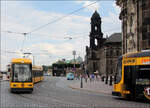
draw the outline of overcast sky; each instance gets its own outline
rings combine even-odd
[[[72,51],[75,50],[77,51],[77,56],[84,58],[85,52],[85,46],[89,46],[90,19],[95,10],[98,11],[102,19],[102,30],[104,37],[109,34],[109,36],[113,33],[117,32],[121,32],[121,23],[119,19],[120,8],[116,6],[115,1],[100,1],[71,15],[60,20],[54,23],[48,25],[40,29],[34,30],[39,27],[55,20],[66,15],[71,12],[87,5],[95,1],[77,1],[72,1],[16,1],[2,1],[1,4],[1,69],[4,70],[6,69],[6,65],[10,62],[12,58],[21,57],[22,55],[21,51],[34,53],[35,63],[37,65],[49,65],[58,60],[63,58],[68,59],[73,59]],[[34,31],[25,37],[21,34],[15,34],[18,33],[24,33]],[[14,51],[18,54],[8,53],[5,51]],[[3,31],[10,31],[16,33],[8,33]],[[72,39],[66,38],[71,37]]]

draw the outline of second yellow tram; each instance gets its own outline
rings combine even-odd
[[[139,98],[146,98],[150,100],[150,51],[146,51],[144,52],[134,53],[126,54],[122,56],[118,59],[117,72],[115,77],[115,81],[113,86],[113,90],[112,94],[116,96],[120,96],[124,98],[128,98],[132,99]]]

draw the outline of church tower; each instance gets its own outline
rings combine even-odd
[[[91,49],[95,49],[95,50],[99,49],[102,43],[103,34],[101,30],[101,18],[97,11],[95,11],[91,18],[91,25],[90,40],[90,47]]]

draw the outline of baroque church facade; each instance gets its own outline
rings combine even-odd
[[[86,60],[85,69],[90,73],[92,73],[96,71],[97,70],[99,70],[99,58],[100,60],[99,54],[99,50],[102,44],[102,43],[107,39],[103,38],[103,34],[101,30],[101,20],[100,16],[96,10],[95,13],[92,15],[91,20],[91,31],[89,36],[90,40],[90,44],[89,48],[87,45],[86,48]]]
[[[91,74],[97,71],[98,71],[100,75],[109,76],[111,74],[115,73],[114,67],[116,66],[117,59],[121,54],[121,33],[116,33],[112,34],[109,38],[104,38],[103,35],[101,28],[101,22],[102,24],[101,18],[98,12],[96,11],[95,11],[91,18],[91,31],[89,36],[90,40],[90,44],[88,48],[88,46],[86,46],[85,66],[85,70],[87,74]],[[110,65],[110,61],[113,65],[111,67]],[[111,53],[113,54],[110,54]]]
[[[119,17],[122,22],[122,34],[123,38],[122,45],[122,50],[123,54],[125,54],[129,52],[134,52],[143,50],[147,50],[150,49],[150,0],[115,0],[117,1],[116,3],[121,9],[120,17]]]

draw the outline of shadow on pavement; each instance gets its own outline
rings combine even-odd
[[[119,97],[114,97],[114,99],[123,101],[134,102],[146,103],[150,103],[150,101],[147,99],[142,99],[138,98],[134,100],[127,99]]]

